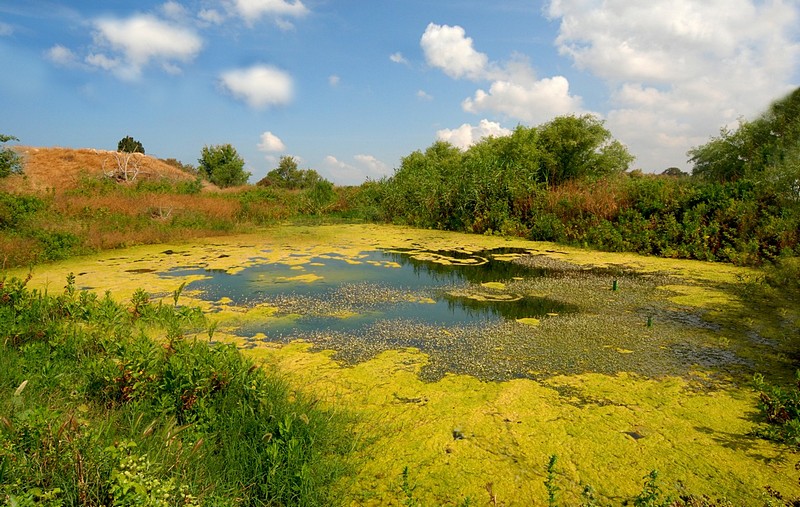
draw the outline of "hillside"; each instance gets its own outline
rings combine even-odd
[[[20,146],[13,149],[23,157],[24,165],[24,176],[11,175],[0,183],[0,190],[31,191],[39,192],[51,189],[58,192],[76,187],[82,178],[101,176],[105,167],[107,171],[115,167],[117,163],[115,156],[118,152],[93,149],[77,149],[58,147],[32,147]],[[137,179],[159,179],[164,178],[175,181],[191,180],[195,177],[161,160],[148,155],[135,154],[134,158],[139,168]]]

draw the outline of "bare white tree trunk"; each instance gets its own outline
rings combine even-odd
[[[113,161],[109,169],[108,158],[103,160],[102,167],[103,173],[108,177],[120,181],[130,182],[134,181],[139,174],[142,154],[140,153],[115,152],[113,155]]]

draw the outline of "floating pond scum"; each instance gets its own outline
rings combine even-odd
[[[173,291],[186,281],[178,303],[203,307],[214,331],[197,330],[197,339],[235,343],[246,354],[282,372],[294,385],[325,403],[354,414],[355,476],[339,486],[352,505],[402,505],[401,477],[404,466],[420,505],[488,504],[493,494],[499,505],[545,505],[545,468],[550,455],[558,454],[557,484],[562,505],[578,505],[583,484],[591,484],[604,504],[617,504],[641,491],[642,476],[657,468],[664,489],[676,495],[690,493],[729,498],[735,505],[764,505],[765,485],[791,496],[800,496],[796,454],[755,437],[757,397],[748,381],[756,371],[776,380],[791,378],[800,339],[800,309],[773,299],[765,302],[748,294],[749,281],[758,280],[759,272],[727,265],[585,251],[551,244],[385,226],[338,225],[319,227],[276,227],[259,234],[153,247],[140,247],[36,268],[31,282],[59,291],[69,271],[76,273],[78,285],[126,299],[139,287],[173,305]]]

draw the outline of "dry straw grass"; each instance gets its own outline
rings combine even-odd
[[[2,181],[0,190],[18,193],[23,192],[42,192],[51,190],[57,193],[77,187],[83,177],[102,176],[104,163],[109,168],[115,165],[114,151],[90,149],[74,149],[58,147],[30,147],[20,146],[13,149],[22,156],[24,165],[24,175],[12,175]],[[145,155],[140,158],[140,172],[137,178],[146,179],[156,179],[165,178],[175,181],[193,180],[193,176],[156,158]]]
[[[604,179],[595,182],[577,181],[570,181],[550,190],[547,197],[549,210],[559,210],[561,215],[570,214],[577,216],[591,216],[609,220],[616,216],[625,199],[623,187],[612,180]]]

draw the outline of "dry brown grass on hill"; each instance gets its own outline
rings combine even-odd
[[[23,157],[24,171],[23,175],[12,175],[2,180],[0,190],[23,192],[30,191],[39,192],[51,190],[58,192],[76,187],[82,178],[86,176],[95,177],[102,176],[104,163],[107,170],[116,166],[115,151],[53,147],[48,148],[19,146],[12,148]],[[136,178],[147,179],[156,179],[165,178],[176,181],[193,180],[194,176],[151,156],[138,155],[140,172]]]

